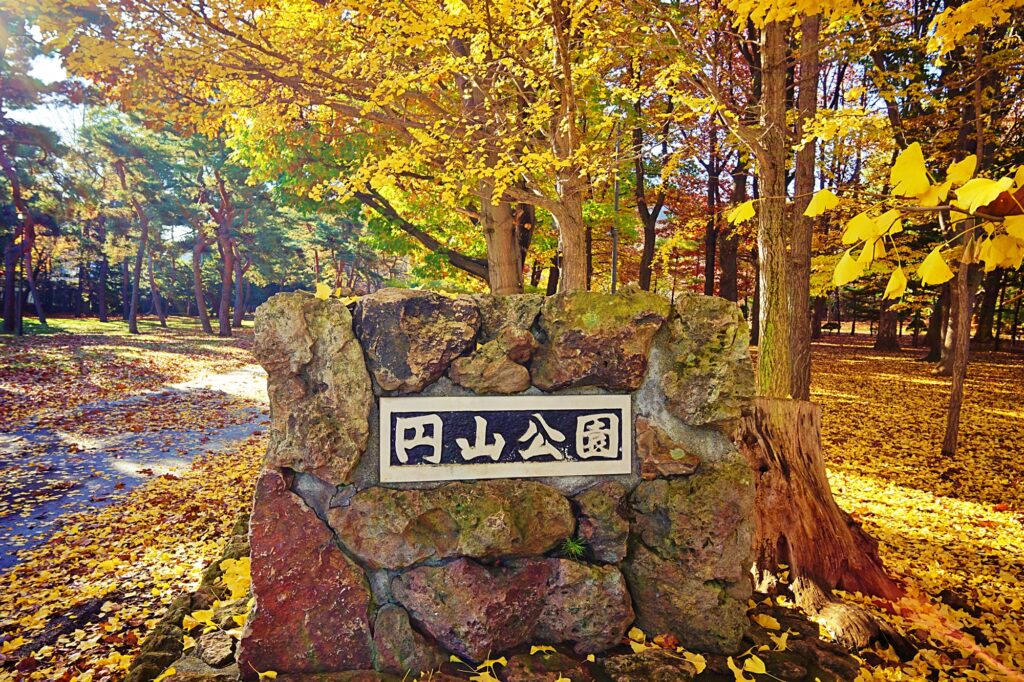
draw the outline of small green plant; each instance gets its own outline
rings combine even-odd
[[[568,537],[562,542],[561,551],[564,556],[570,559],[580,559],[583,555],[586,549],[586,542],[580,538]]]

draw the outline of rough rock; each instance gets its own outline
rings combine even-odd
[[[245,679],[255,679],[255,670],[273,670],[283,674],[372,668],[369,618],[370,594],[361,570],[335,545],[332,533],[300,499],[288,490],[284,477],[276,471],[265,471],[258,481],[250,531],[252,558],[252,586],[256,603],[240,644],[239,665]]]
[[[376,668],[387,673],[403,674],[411,670],[414,675],[422,671],[437,669],[448,660],[446,655],[412,628],[408,614],[404,608],[390,604],[384,606],[378,611],[374,626],[374,645],[376,653]]]
[[[529,388],[531,384],[529,370],[522,363],[528,361],[537,345],[536,339],[528,330],[509,326],[500,329],[496,337],[480,346],[471,356],[457,358],[451,364],[449,375],[455,383],[470,389],[479,394],[507,394],[520,392]]]
[[[689,663],[673,653],[663,649],[647,649],[640,653],[611,657],[604,662],[605,671],[613,682],[682,682],[693,679],[697,670]]]
[[[371,372],[382,390],[409,393],[419,392],[444,374],[452,360],[472,348],[478,330],[480,317],[474,302],[468,297],[449,298],[432,292],[397,289],[383,289],[360,299],[355,312],[355,331],[366,353]]]
[[[646,418],[638,416],[635,420],[635,439],[638,458],[640,459],[641,475],[645,480],[669,476],[692,475],[700,465],[700,458],[689,452],[679,443],[674,442],[669,435]]]
[[[623,505],[627,490],[622,484],[612,481],[605,481],[585,490],[574,498],[579,508],[577,537],[584,541],[591,556],[597,561],[608,563],[619,563],[626,555],[629,530],[629,522],[624,514]]]
[[[480,661],[489,655],[509,650],[528,641],[544,608],[546,586],[552,574],[551,564],[545,560],[529,561],[512,568],[487,568],[471,560],[462,558],[440,566],[422,566],[407,570],[392,581],[391,591],[399,603],[405,607],[414,621],[446,649],[472,661]]]
[[[573,642],[577,654],[598,653],[619,644],[634,618],[630,595],[623,577],[616,566],[595,566],[564,559],[551,559],[552,573],[543,608],[531,641],[546,642]]]
[[[752,559],[754,490],[752,472],[745,461],[738,457],[730,461],[685,478],[661,479],[641,482],[633,492],[630,501],[634,514],[633,531],[643,543],[662,558],[678,562],[692,578],[703,580],[746,581]]]
[[[225,670],[184,670],[179,668],[179,662],[174,665],[175,672],[167,677],[162,678],[162,682],[233,682],[238,679],[238,670],[233,670],[229,671]]]
[[[594,678],[581,662],[558,652],[529,655],[522,654],[511,657],[508,662],[508,666],[502,670],[501,676],[505,682],[556,682],[560,679],[567,679],[573,682],[592,682]]]
[[[468,483],[454,483],[430,490],[403,490],[369,488],[354,495],[347,507],[332,508],[328,513],[330,523],[345,546],[371,568],[400,569],[420,562],[462,556],[486,559],[504,556],[521,556],[545,553],[573,533],[575,522],[568,500],[551,487],[529,480],[493,480]]]
[[[747,623],[745,598],[750,592],[749,583],[728,584],[720,581],[705,581],[695,578],[679,562],[663,559],[640,543],[636,543],[623,567],[636,611],[636,626],[645,632],[676,635],[685,648],[724,653],[734,653],[738,648]]]
[[[257,309],[255,320],[255,356],[267,371],[272,423],[266,465],[308,472],[335,484],[344,482],[365,449],[369,431],[368,419],[372,398],[370,379],[365,367],[362,350],[353,333],[351,315],[339,300],[321,300],[303,292],[276,294]]]
[[[354,670],[350,671],[314,674],[296,674],[280,675],[276,678],[277,682],[401,682],[402,678],[394,675],[368,670]],[[431,682],[445,682],[442,678],[435,676],[431,678]]]
[[[529,330],[535,323],[545,297],[535,294],[520,294],[504,296],[497,296],[486,294],[473,296],[478,307],[481,318],[481,340],[485,342],[494,339],[502,329],[510,327],[521,330]]]
[[[670,410],[686,424],[699,425],[737,419],[754,394],[754,376],[748,348],[749,330],[737,305],[721,298],[686,293],[679,295],[675,302],[675,314],[669,324],[672,355],[668,370],[662,377],[662,385]]]
[[[196,642],[196,654],[201,661],[214,668],[222,667],[232,661],[234,656],[234,647],[232,637],[222,630],[215,630],[199,636]]]
[[[617,294],[606,294],[594,292],[571,292],[548,297],[542,308],[539,325],[544,341],[535,354],[531,366],[531,375],[535,386],[547,391],[576,386],[597,386],[613,390],[635,390],[642,382],[648,366],[648,354],[653,337],[669,315],[670,305],[664,297],[636,290],[626,290]]]

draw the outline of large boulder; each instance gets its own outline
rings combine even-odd
[[[449,651],[475,662],[483,661],[488,655],[508,650],[527,642],[535,628],[545,604],[546,586],[552,574],[551,564],[545,560],[528,561],[512,568],[489,568],[468,559],[463,558],[438,566],[421,566],[407,570],[392,580],[391,591],[397,601],[406,608],[414,621]]]
[[[378,611],[374,624],[373,638],[376,655],[376,668],[381,671],[401,675],[410,671],[413,676],[422,671],[437,669],[448,660],[442,651],[433,645],[411,627],[408,613],[402,607],[388,603]]]
[[[676,635],[687,647],[716,652],[732,653],[738,647],[746,624],[746,602],[751,592],[749,571],[752,560],[753,522],[753,480],[749,466],[737,456],[728,462],[704,469],[690,477],[642,481],[630,496],[634,517],[632,529],[633,546],[623,568],[635,605],[637,626],[646,632]]]
[[[452,360],[473,347],[479,324],[480,317],[474,301],[467,297],[452,298],[428,291],[396,289],[384,289],[359,299],[355,314],[355,330],[368,359],[371,372],[382,390],[407,393],[419,392],[444,374]]]
[[[675,441],[663,430],[650,420],[638,415],[635,420],[635,439],[637,456],[640,461],[641,477],[646,480],[669,476],[692,475],[700,465],[700,458],[686,449],[682,444]]]
[[[523,330],[530,330],[538,317],[544,297],[536,294],[520,294],[504,296],[483,294],[474,296],[481,316],[481,341],[489,341],[497,337],[500,331],[507,328]]]
[[[550,559],[552,572],[543,608],[531,641],[550,643],[573,642],[577,654],[599,653],[620,643],[634,618],[630,595],[621,572],[614,566],[595,566],[565,559]]]
[[[369,432],[368,418],[372,402],[371,382],[365,367],[363,352],[353,333],[351,315],[339,300],[321,300],[303,292],[276,294],[257,309],[255,323],[255,356],[267,371],[272,423],[267,459],[268,466],[289,468],[314,474],[334,484],[344,483],[366,446]]]
[[[542,308],[539,325],[544,341],[535,354],[531,366],[533,384],[546,391],[578,386],[596,386],[612,390],[636,390],[641,384],[648,367],[648,355],[653,337],[670,314],[670,303],[664,297],[637,290],[628,290],[615,294],[579,291],[561,294],[547,298]]]
[[[748,348],[749,330],[737,305],[722,298],[687,293],[678,295],[675,302],[675,314],[669,324],[671,354],[666,372],[662,376],[662,385],[670,411],[685,423],[694,426],[737,419],[754,394],[754,375]]]
[[[608,563],[617,563],[626,557],[629,529],[629,522],[622,507],[627,490],[622,484],[612,481],[603,481],[575,496],[579,511],[577,537],[583,540],[590,555],[597,561]]]
[[[747,463],[737,456],[729,462],[705,469],[690,477],[642,481],[633,492],[630,501],[634,513],[633,532],[646,546],[665,559],[677,562],[695,579],[737,582],[747,580],[752,559],[754,490],[752,473]]]
[[[667,650],[658,648],[650,648],[639,653],[622,655],[609,658],[604,663],[605,672],[613,682],[683,682],[694,679],[696,672],[695,667],[677,654]]]
[[[329,509],[327,517],[344,545],[370,568],[400,569],[423,561],[465,556],[484,559],[545,553],[574,532],[575,520],[568,500],[551,487],[529,480],[492,480],[470,483],[453,483],[431,490],[402,490],[370,488],[355,494],[346,506]]]
[[[558,652],[543,652],[531,655],[523,654],[512,656],[508,661],[508,665],[502,672],[501,676],[505,682],[557,682],[561,680],[571,680],[571,682],[593,682],[593,677],[584,665],[579,661]]]
[[[289,491],[284,477],[276,471],[266,471],[259,478],[250,526],[252,585],[255,607],[247,622],[241,643],[238,661],[244,679],[256,679],[256,671],[272,670],[282,673],[311,673],[372,668],[372,654],[369,621],[370,593],[361,570],[338,547],[329,528],[295,495]]]

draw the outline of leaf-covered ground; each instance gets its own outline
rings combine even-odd
[[[961,424],[961,445],[955,459],[940,454],[948,396],[948,380],[931,375],[931,365],[915,361],[921,350],[910,349],[897,353],[875,353],[865,341],[852,342],[848,337],[816,346],[812,398],[823,405],[823,443],[834,493],[841,506],[861,520],[868,532],[880,541],[881,557],[893,573],[906,580],[912,595],[894,614],[876,607],[875,612],[892,621],[900,631],[929,643],[913,661],[898,666],[887,653],[865,655],[876,679],[966,678],[1003,679],[1024,669],[1024,356],[1001,353],[977,353],[972,357]]]
[[[864,679],[1009,679],[1024,667],[1024,489],[1024,456],[1024,357],[981,353],[972,362],[960,455],[952,462],[937,454],[944,423],[947,381],[931,376],[929,366],[913,361],[918,353],[878,354],[862,341],[845,337],[816,346],[814,399],[824,404],[823,433],[833,489],[841,505],[857,516],[880,542],[882,555],[890,569],[906,581],[913,597],[893,613],[854,596],[923,646],[916,659],[901,664],[889,650],[865,652]],[[0,577],[0,679],[119,680],[142,640],[171,598],[195,585],[204,566],[217,557],[235,517],[247,504],[265,438],[258,432],[228,448],[201,455],[168,476],[155,472],[146,482],[96,510],[71,515],[47,544],[22,552],[20,564]],[[230,419],[228,403],[213,401],[200,390],[149,402],[132,419],[141,436],[158,442],[191,422],[199,431],[207,420]],[[84,399],[62,398],[68,407],[40,415],[30,409],[19,423],[49,423],[105,438],[118,428],[86,405],[124,395],[92,378],[94,394]],[[154,343],[174,345],[175,335],[194,342],[191,351],[162,350],[201,368],[234,369],[251,360],[244,355],[245,341],[225,343],[192,336],[188,329],[156,333]],[[36,369],[52,377],[35,388],[43,397],[56,388],[62,374],[48,365],[68,362],[80,340],[47,337],[47,361]],[[189,375],[181,366],[148,360],[167,376],[125,383],[136,394]],[[106,339],[111,367],[131,367],[136,340]],[[0,382],[7,388],[17,364],[10,358],[25,351],[0,341]],[[744,674],[759,680],[770,676],[749,669]]]

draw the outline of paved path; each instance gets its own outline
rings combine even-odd
[[[97,402],[77,407],[67,413],[43,412],[29,422],[0,429],[0,479],[6,484],[0,490],[0,572],[17,563],[17,551],[42,544],[69,513],[102,507],[154,476],[173,475],[200,453],[224,451],[266,427],[268,417],[265,373],[255,364],[231,372],[205,375],[184,383],[167,385],[156,391],[119,400]]]

